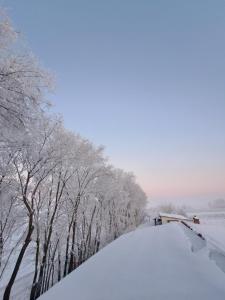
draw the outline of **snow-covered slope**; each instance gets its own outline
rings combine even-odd
[[[222,217],[211,217],[213,216],[206,218],[201,218],[200,220],[200,224],[193,224],[192,226],[196,231],[201,232],[208,242],[214,245],[225,252],[225,220],[224,216]]]
[[[225,217],[224,213],[219,213],[215,214],[215,213],[201,215],[200,224],[192,224],[191,226],[196,232],[201,233],[206,240],[207,244],[208,255],[217,265],[224,273],[225,271],[225,221]]]
[[[208,256],[202,254],[202,249],[207,246],[191,230],[187,235],[187,230],[180,224],[168,224],[162,226],[142,228],[121,237],[102,250],[91,258],[85,263],[46,293],[40,297],[40,300],[58,300],[65,299],[70,300],[74,299],[85,300],[139,300],[184,299],[225,300],[225,275]]]

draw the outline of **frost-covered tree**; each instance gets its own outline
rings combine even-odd
[[[1,128],[0,137],[0,146],[6,146],[5,141],[15,146],[17,141],[23,142],[23,138],[29,128],[31,123],[37,118],[36,113],[42,109],[47,103],[46,99],[44,98],[45,90],[50,87],[50,77],[46,71],[41,68],[33,55],[26,51],[18,51],[18,47],[17,43],[19,35],[14,29],[9,19],[1,9],[0,12],[0,124]]]
[[[133,175],[110,166],[104,156],[103,148],[94,146],[91,142],[65,129],[62,121],[46,112],[46,103],[45,92],[50,84],[49,76],[39,65],[32,55],[15,47],[14,44],[18,38],[18,34],[13,28],[7,16],[1,12],[0,17],[0,175],[0,279],[5,282],[4,300],[9,300],[11,292],[26,255],[29,255],[34,265],[30,290],[30,299],[34,300],[104,246],[122,234],[136,227],[141,223],[146,200],[145,194],[137,184]],[[7,272],[9,278],[4,277]]]

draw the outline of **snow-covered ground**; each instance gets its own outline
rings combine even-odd
[[[188,215],[191,217],[195,214],[200,220],[200,224],[190,224],[192,228],[202,234],[206,239],[209,246],[213,246],[219,249],[220,250],[225,252],[225,211],[223,210],[218,211],[209,211],[195,212]]]
[[[208,255],[212,260],[214,260],[218,267],[225,272],[225,212],[222,211],[218,212],[202,212],[197,215],[200,219],[200,224],[192,224],[191,227],[197,232],[202,234],[202,235],[206,240],[207,245]]]
[[[225,252],[225,219],[217,219],[219,220],[213,219],[210,219],[206,220],[201,220],[201,224],[194,224],[193,227],[201,233],[202,233],[209,243],[214,244],[215,247],[217,247]]]
[[[211,300],[225,300],[225,274],[208,255],[208,248],[207,242],[198,237],[195,233],[181,224],[174,223],[153,227],[144,227],[121,237],[100,251],[81,266],[56,285],[45,294],[40,297],[40,300],[59,300],[63,299],[96,300],[148,300],[177,299],[188,300],[192,299]]]
[[[25,253],[22,263],[17,276],[14,284],[12,290],[11,294],[10,299],[15,300],[29,300],[30,290],[32,283],[34,271],[34,261],[33,256],[34,258],[33,252],[34,250],[32,242]],[[3,277],[0,281],[0,299],[2,299],[5,288],[6,285],[10,277],[17,258],[20,250],[19,246],[16,251],[14,251],[11,257],[11,264],[8,264]],[[13,234],[17,235],[20,233],[16,232]],[[12,248],[9,248],[9,252],[10,250]]]

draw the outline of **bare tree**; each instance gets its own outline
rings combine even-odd
[[[139,225],[141,221],[147,197],[136,183],[133,175],[110,166],[104,156],[103,147],[95,147],[92,143],[78,135],[70,132],[63,127],[63,122],[54,116],[47,114],[45,92],[50,86],[49,75],[40,66],[32,54],[25,52],[18,52],[13,45],[18,38],[18,34],[13,28],[8,17],[0,13],[0,124],[1,128],[0,137],[0,279],[4,279],[5,270],[10,266],[11,274],[6,286],[3,299],[9,300],[11,292],[25,256],[29,255],[34,264],[32,285],[30,289],[30,299],[34,300],[58,281],[76,268],[92,255],[114,239]],[[28,254],[28,248],[33,250]]]

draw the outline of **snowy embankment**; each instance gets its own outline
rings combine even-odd
[[[158,300],[165,299],[184,299],[224,300],[225,296],[225,275],[209,257],[204,254],[207,247],[207,243],[201,239],[193,232],[185,227],[181,224],[168,224],[155,227],[146,227],[124,235],[103,249],[43,295],[39,300],[59,300],[63,299],[96,300],[147,300],[151,299]]]
[[[201,220],[200,224],[192,224],[191,226],[196,232],[201,233],[204,238],[205,238],[207,245],[207,251],[208,255],[217,265],[221,270],[225,272],[225,217],[225,213],[216,213],[210,212],[212,213],[201,213],[200,216]]]
[[[212,213],[202,213],[197,215],[200,217],[200,221],[201,221],[199,225],[194,224],[193,227],[195,229],[202,233],[209,243],[209,244],[213,245],[221,250],[225,252],[225,213],[219,212],[221,213],[210,212]]]

